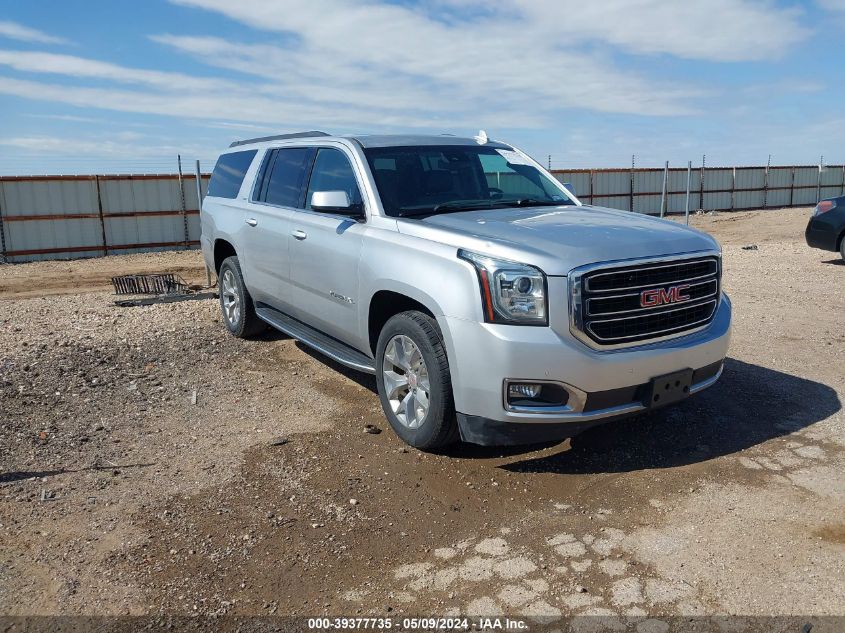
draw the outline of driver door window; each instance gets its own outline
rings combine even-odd
[[[317,153],[312,171],[306,198],[306,208],[312,210],[311,200],[314,192],[319,191],[342,191],[346,192],[353,210],[362,208],[363,204],[362,198],[354,171],[347,157],[342,151],[332,148],[320,148]]]

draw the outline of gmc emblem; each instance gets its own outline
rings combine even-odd
[[[691,297],[684,292],[689,289],[690,284],[684,284],[665,288],[653,289],[645,290],[640,293],[640,303],[641,307],[645,308],[688,301]]]

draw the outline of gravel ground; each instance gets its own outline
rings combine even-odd
[[[205,279],[197,251],[0,267],[0,615],[89,615],[192,614],[511,615],[547,622],[569,614],[599,614],[611,628],[633,620],[662,632],[660,618],[705,614],[845,616],[845,414],[845,268],[833,254],[807,248],[802,239],[808,209],[694,216],[692,224],[715,235],[724,245],[725,285],[735,305],[735,330],[725,373],[717,387],[642,420],[605,424],[562,444],[531,449],[485,449],[461,445],[439,456],[406,449],[385,425],[371,378],[344,369],[277,333],[246,342],[226,335],[213,299],[136,308],[117,308],[104,286],[113,272],[178,272],[194,283]],[[378,435],[363,432],[366,423],[386,430]]]

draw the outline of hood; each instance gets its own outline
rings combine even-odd
[[[473,211],[443,214],[420,219],[399,219],[399,232],[537,266],[549,275],[565,275],[573,268],[590,263],[718,249],[718,243],[708,235],[675,222],[626,211],[583,205],[577,206],[511,208]]]

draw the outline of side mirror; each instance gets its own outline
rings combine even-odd
[[[571,183],[565,182],[567,183],[562,183],[564,188],[566,188],[572,196],[577,197],[576,191]]]
[[[346,191],[337,190],[335,191],[316,191],[311,194],[311,201],[310,206],[313,210],[320,211],[332,212],[345,215],[356,218],[360,218],[364,217],[363,207],[359,204],[352,204]]]
[[[351,205],[348,195],[345,191],[317,191],[312,193],[311,202],[311,208],[316,210],[327,211],[346,211],[350,209]]]

